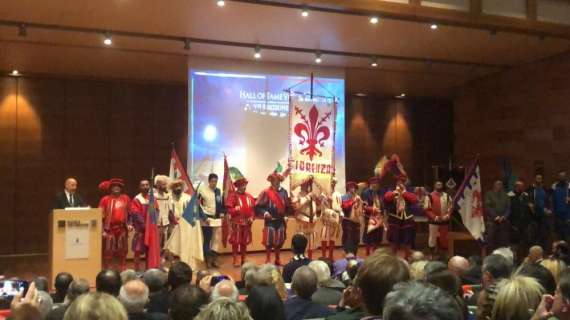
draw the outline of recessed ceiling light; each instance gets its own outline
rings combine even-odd
[[[378,24],[379,20],[379,17],[377,16],[374,16],[370,17],[370,23],[374,24]]]
[[[103,43],[108,46],[112,45],[112,39],[110,34],[109,33],[105,33],[104,35],[104,39]]]
[[[305,9],[302,10],[301,15],[303,17],[308,17],[309,15],[309,10],[305,8]]]
[[[316,53],[315,62],[315,63],[320,64],[322,61],[322,55],[320,53]]]
[[[406,93],[401,93],[401,94],[396,96],[396,98],[398,98],[402,99],[406,97]]]
[[[218,0],[217,2],[217,6],[220,7],[224,7],[225,5],[225,1],[223,0]]]
[[[436,24],[431,24],[430,27],[431,30],[437,30],[438,29],[438,25]]]
[[[370,66],[374,68],[378,67],[379,66],[378,61],[379,60],[375,57],[372,57],[371,60]]]
[[[361,97],[365,97],[368,95],[365,93],[356,93],[355,96]]]
[[[20,74],[21,73],[17,70],[13,70],[10,74],[10,75],[15,76],[19,76]]]
[[[26,37],[27,35],[27,29],[26,25],[22,23],[19,27],[19,31],[18,36],[22,37]]]
[[[261,49],[260,47],[256,47],[254,51],[254,58],[256,59],[260,59],[261,57]]]

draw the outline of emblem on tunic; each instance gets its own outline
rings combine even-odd
[[[483,216],[482,203],[481,192],[479,191],[473,191],[472,196],[472,217],[478,217]]]
[[[314,104],[309,111],[308,119],[301,108],[295,105],[295,112],[304,121],[297,123],[294,127],[294,132],[300,139],[299,144],[306,147],[301,150],[300,153],[308,155],[311,161],[316,155],[323,156],[320,148],[324,147],[324,142],[331,136],[330,128],[323,124],[331,117],[332,112],[327,113],[319,119],[319,111]]]

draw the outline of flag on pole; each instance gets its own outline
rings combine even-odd
[[[171,153],[170,165],[169,176],[170,180],[172,181],[176,179],[180,179],[185,182],[186,187],[184,191],[188,194],[191,195],[195,192],[191,181],[188,176],[184,166],[178,156],[176,151],[173,146]]]
[[[191,199],[185,208],[184,208],[182,216],[188,223],[194,227],[197,220],[199,220],[202,218],[203,214],[198,198],[198,193],[194,192],[191,197]],[[200,187],[200,183],[199,182],[198,187],[199,188]]]
[[[460,186],[454,198],[454,202],[456,205],[460,214],[464,225],[476,240],[482,241],[485,229],[483,210],[483,205],[480,172],[478,162],[479,155],[477,156],[466,173],[464,180]]]
[[[147,256],[147,269],[155,268],[159,268],[161,259],[160,254],[160,242],[158,234],[158,225],[157,227],[158,214],[156,206],[156,201],[154,195],[154,191],[152,187],[149,193],[149,200],[146,221],[145,226],[144,245],[148,247]],[[154,168],[151,174],[151,182],[154,178]]]
[[[229,165],[228,164],[226,155],[224,153],[224,164],[223,187],[223,204],[225,207],[228,196],[231,193],[236,191],[232,182]],[[227,213],[222,220],[221,232],[222,230],[222,243],[225,248],[227,245],[229,234],[229,216]]]

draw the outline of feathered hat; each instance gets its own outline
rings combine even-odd
[[[288,176],[290,172],[289,168],[283,172],[283,166],[278,162],[276,167],[272,173],[268,175],[267,180],[267,181],[271,182],[275,180],[282,182]]]
[[[248,181],[238,168],[234,167],[230,167],[229,170],[230,177],[235,187],[239,187],[245,185],[247,185],[249,181]]]

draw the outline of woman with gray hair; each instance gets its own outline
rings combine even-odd
[[[444,291],[432,285],[417,281],[410,281],[412,282],[400,283],[395,286],[393,291],[388,294],[385,301],[382,320],[413,320],[417,319],[428,320],[463,320],[463,315],[461,310],[454,298]]]
[[[76,299],[71,305],[65,314],[64,320],[89,320],[93,319],[104,320],[128,320],[127,313],[122,304],[115,298],[106,293],[97,292],[85,294]]]
[[[221,298],[211,303],[196,316],[195,320],[249,320],[253,319],[250,316],[249,311],[246,305],[240,302],[234,302],[227,298]]]
[[[326,262],[320,260],[316,260],[309,263],[308,267],[316,273],[318,282],[318,287],[316,292],[312,295],[311,300],[316,303],[324,305],[337,305],[342,297],[342,292],[346,286],[342,282],[331,278],[331,273],[329,267]]]

